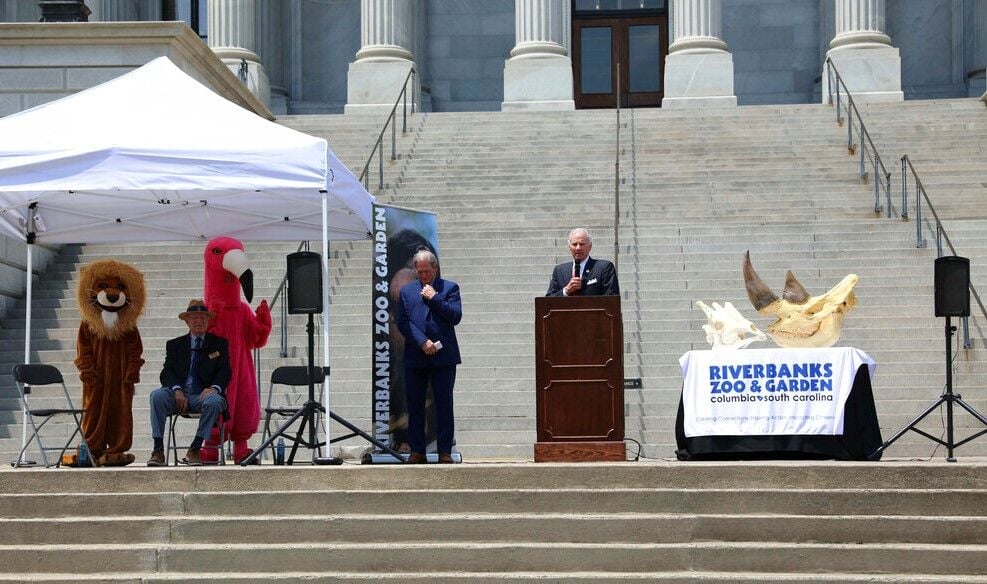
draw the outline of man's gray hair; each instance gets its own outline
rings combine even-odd
[[[567,242],[571,242],[574,236],[581,235],[585,235],[588,242],[592,245],[593,242],[592,237],[588,231],[584,228],[575,228],[570,231],[567,238]]]
[[[428,262],[433,268],[437,269],[439,264],[436,256],[430,251],[426,249],[418,250],[413,257],[413,265],[417,265],[418,262],[423,261]]]

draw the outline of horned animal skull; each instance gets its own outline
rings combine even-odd
[[[747,293],[755,309],[763,316],[774,315],[778,318],[767,330],[768,335],[780,346],[788,348],[825,347],[833,346],[840,338],[844,316],[858,303],[852,290],[858,281],[858,275],[849,274],[838,284],[821,296],[810,296],[791,271],[787,272],[784,292],[781,300],[764,284],[752,267],[749,252],[745,254],[743,270]]]
[[[728,302],[721,306],[718,302],[713,302],[711,308],[701,301],[696,301],[697,306],[704,312],[708,322],[702,327],[706,334],[707,340],[714,350],[726,349],[731,350],[741,349],[753,342],[766,340],[766,335],[736,310],[732,303]]]

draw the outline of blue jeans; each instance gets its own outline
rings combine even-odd
[[[219,394],[214,392],[203,398],[201,393],[191,394],[186,393],[188,405],[187,412],[200,414],[196,436],[204,440],[210,436],[211,431],[220,415],[227,408],[225,399]],[[177,407],[173,389],[169,387],[160,387],[150,393],[150,412],[152,432],[152,438],[163,438],[165,419],[170,415],[177,412]]]

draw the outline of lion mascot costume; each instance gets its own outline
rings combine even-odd
[[[77,292],[77,300],[82,319],[78,333],[76,366],[81,379],[83,405],[82,430],[93,459],[99,466],[126,466],[135,460],[134,455],[128,452],[132,445],[133,433],[132,403],[136,384],[140,381],[140,369],[144,362],[142,358],[142,341],[136,324],[146,304],[146,288],[143,274],[129,264],[113,260],[99,260],[82,267]]]
[[[260,406],[252,350],[265,346],[272,328],[271,312],[266,300],[262,300],[255,312],[249,304],[253,296],[253,272],[249,269],[242,242],[233,238],[222,236],[209,240],[204,251],[205,302],[217,316],[209,324],[209,332],[226,339],[229,344],[230,365],[233,374],[226,392],[228,406],[226,434],[234,443],[234,460],[239,463],[253,452],[247,445],[247,441],[257,430],[260,418]],[[214,431],[213,436],[205,443],[201,453],[203,463],[218,460],[218,432]],[[241,289],[247,301],[241,300]]]

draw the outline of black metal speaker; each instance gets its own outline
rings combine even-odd
[[[323,312],[322,264],[320,255],[314,252],[306,251],[300,251],[287,255],[287,297],[289,314],[319,314]]]
[[[970,315],[970,295],[969,291],[970,273],[970,262],[968,258],[956,256],[943,256],[935,260],[935,291],[935,317],[965,317]]]

